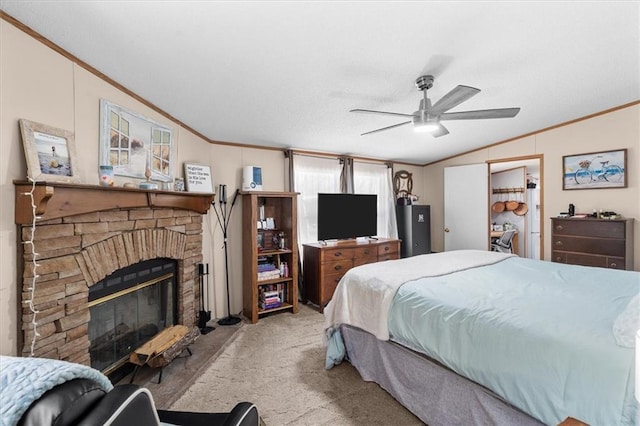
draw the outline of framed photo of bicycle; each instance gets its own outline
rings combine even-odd
[[[565,156],[563,156],[563,190],[586,189],[621,188],[627,187],[627,149],[620,149],[620,150],[597,152]]]

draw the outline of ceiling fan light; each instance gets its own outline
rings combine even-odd
[[[437,122],[428,122],[424,123],[419,123],[414,125],[414,129],[416,132],[425,133],[432,132],[438,129],[439,126]]]
[[[424,117],[416,116],[413,120],[414,127],[414,131],[418,132],[425,133],[436,131],[439,127],[438,118],[431,116]]]

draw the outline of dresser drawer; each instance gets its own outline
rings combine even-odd
[[[399,251],[399,245],[400,244],[391,242],[392,243],[388,243],[380,244],[378,247],[378,259],[380,260],[382,255],[383,256],[384,256],[396,253]]]
[[[378,259],[378,252],[376,246],[371,247],[367,246],[368,247],[360,247],[355,249],[354,258],[354,266],[357,266],[370,263],[376,262]]]
[[[381,255],[378,257],[378,261],[382,261],[399,259],[399,253],[397,252],[393,253],[391,253],[383,255]]]
[[[621,258],[612,257],[606,256],[600,256],[590,255],[575,253],[567,253],[567,262],[571,264],[600,267],[615,269],[625,269],[625,260]]]
[[[625,223],[616,221],[578,220],[574,219],[566,220],[556,220],[553,220],[553,233],[559,235],[578,235],[586,237],[607,238],[612,238],[625,239]]]
[[[599,256],[577,253],[566,253],[567,263],[577,265],[587,266],[602,267],[608,267],[607,256]]]
[[[607,258],[607,267],[613,269],[622,269],[622,270],[626,269],[626,261],[624,258],[608,257]]]
[[[552,255],[551,259],[553,262],[562,263],[567,263],[567,254],[566,252],[556,251],[552,251]]]
[[[322,299],[320,305],[323,307],[330,301],[341,278],[345,275],[346,271],[345,272],[328,274],[324,276],[321,299]]]
[[[625,257],[625,240],[601,238],[589,238],[554,235],[552,238],[552,249],[573,252],[578,252],[592,254],[607,255],[617,257]]]
[[[322,263],[327,262],[332,262],[338,260],[348,259],[350,260],[354,258],[355,252],[355,248],[333,248],[327,249],[322,251]]]
[[[327,274],[331,274],[340,273],[344,274],[348,270],[353,267],[353,261],[350,259],[345,259],[323,263],[321,266],[321,275]]]
[[[625,269],[625,259],[623,258],[604,256],[577,253],[565,252],[560,252],[552,251],[552,262],[572,264],[586,266],[591,266],[615,269]]]

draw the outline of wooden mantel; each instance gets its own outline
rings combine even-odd
[[[76,215],[109,210],[145,207],[154,208],[171,208],[189,210],[204,214],[209,210],[214,199],[214,194],[209,194],[117,187],[54,182],[36,182],[35,188],[33,192],[33,201],[36,207],[36,213],[43,220],[47,220]],[[15,224],[26,224],[33,222],[33,208],[29,194],[33,187],[32,183],[25,181],[14,180],[15,190]]]

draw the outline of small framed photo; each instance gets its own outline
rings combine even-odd
[[[563,190],[586,189],[621,188],[627,187],[627,164],[626,157],[627,149],[620,149],[620,150],[596,152],[575,155],[563,156]]]
[[[56,128],[24,119],[19,120],[27,166],[27,175],[30,180],[55,181],[62,182],[80,182],[73,132]]]
[[[211,194],[214,193],[211,171],[211,166],[185,162],[184,164],[185,180],[187,192],[202,193],[207,193]]]

